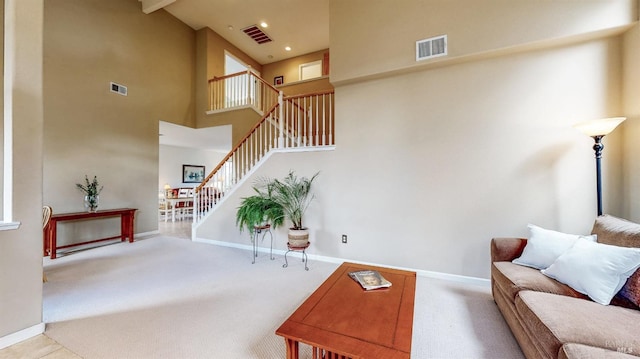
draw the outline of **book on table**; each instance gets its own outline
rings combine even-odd
[[[378,271],[372,270],[363,270],[357,271],[349,272],[349,276],[362,286],[362,288],[366,290],[370,290],[382,288],[386,288],[391,287],[392,283],[385,279]]]

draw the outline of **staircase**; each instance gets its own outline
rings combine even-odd
[[[310,150],[332,147],[335,145],[334,122],[334,90],[293,96],[287,96],[249,70],[247,71],[209,80],[209,114],[246,108],[252,108],[262,116],[242,140],[235,146],[194,191],[194,212],[193,216],[194,226],[202,222],[226,196],[232,193],[237,185],[261,164],[266,155],[274,151],[287,151]]]

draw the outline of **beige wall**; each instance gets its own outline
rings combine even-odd
[[[624,103],[624,109],[623,113],[628,119],[623,123],[624,143],[623,159],[624,177],[624,191],[623,195],[624,211],[625,217],[640,220],[640,140],[640,96],[640,25],[636,24],[633,29],[624,35],[624,55],[623,64],[624,72],[623,76],[624,82],[624,91],[623,95]]]
[[[510,2],[505,7],[505,2],[497,0],[474,1],[470,0],[446,1],[404,0],[400,4],[390,1],[378,1],[373,7],[368,0],[354,0],[350,1],[332,0],[330,4],[331,78],[333,84],[366,76],[375,76],[408,68],[429,66],[454,59],[481,55],[485,52],[533,45],[540,41],[563,38],[626,25],[637,19],[637,0],[607,1],[522,1]],[[415,41],[444,34],[448,35],[448,56],[420,62],[415,62]]]
[[[303,64],[318,61],[323,61],[325,53],[329,53],[329,49],[319,51],[315,52],[276,62],[264,65],[263,70],[263,78],[271,84],[273,85],[274,77],[279,76],[283,76],[284,84],[286,85],[291,83],[300,81],[299,70],[299,66]]]
[[[157,230],[157,190],[154,185],[158,180],[158,129],[160,120],[183,125],[194,125],[195,85],[195,31],[162,10],[146,15],[141,11],[139,2],[132,0],[47,0],[45,4],[44,67],[45,122],[44,127],[44,202],[53,207],[54,212],[70,212],[83,210],[82,194],[74,185],[83,181],[85,175],[97,175],[104,188],[100,196],[100,207],[105,208],[133,207],[139,209],[136,216],[136,234]],[[65,224],[61,230],[63,244],[75,232],[84,231],[72,224]],[[109,92],[110,80],[128,87],[128,97]],[[112,231],[94,228],[91,234]]]
[[[567,232],[588,233],[596,215],[592,141],[571,127],[577,120],[616,111],[615,89],[620,85],[620,77],[609,79],[610,63],[619,63],[618,38],[612,38],[547,50],[507,56],[338,87],[336,91],[336,134],[338,146],[334,152],[314,154],[281,154],[273,157],[253,178],[265,174],[283,177],[290,168],[308,175],[320,170],[316,202],[307,222],[312,229],[312,254],[468,276],[489,278],[489,239],[495,236],[526,236],[526,225],[530,223]],[[250,180],[237,196],[233,196],[205,227],[199,229],[197,237],[226,240],[249,245],[247,237],[239,235],[231,220],[240,197],[249,193]],[[277,248],[283,249],[287,234],[279,231]],[[340,234],[349,234],[349,245],[340,244]],[[607,143],[607,151],[616,146]]]
[[[428,13],[435,19],[442,18],[428,6],[434,2],[403,1],[403,5],[376,3],[376,6],[362,6],[358,1],[331,1],[331,80],[336,79],[336,151],[312,154],[275,154],[253,178],[263,175],[284,176],[290,168],[309,175],[320,169],[321,173],[316,188],[318,197],[307,224],[312,228],[312,254],[488,279],[489,274],[489,239],[495,236],[527,236],[526,225],[530,223],[565,232],[588,233],[596,216],[593,140],[571,127],[579,121],[622,114],[622,83],[623,46],[639,46],[609,33],[607,37],[588,38],[582,35],[569,40],[566,37],[631,24],[620,2],[562,3],[537,3],[526,9],[519,2],[511,13],[498,6],[487,13],[475,9],[480,19],[488,22],[495,16],[499,25],[493,33],[487,23],[468,22],[472,12],[437,2],[444,7],[443,20],[433,20],[447,29],[453,47],[466,44],[464,48],[452,49],[452,56],[467,57],[463,60],[439,60],[439,66],[414,66],[414,40],[438,34],[436,28],[421,31],[412,19]],[[624,129],[605,137],[605,212],[625,216],[621,191]],[[241,197],[250,193],[251,178],[235,195],[234,193],[207,224],[198,229],[197,237],[250,245],[246,234],[240,235],[231,220]],[[392,23],[378,29],[357,22],[366,18],[369,23],[379,17]],[[279,231],[276,248],[284,249],[285,231]],[[349,245],[340,244],[341,233],[349,235]],[[510,45],[520,51],[493,51]],[[499,19],[512,19],[513,31]],[[454,15],[456,9],[463,11],[459,20]],[[364,60],[361,54],[377,54]],[[529,25],[520,29],[519,20]],[[571,16],[559,16],[574,9]],[[373,33],[359,31],[362,26]]]
[[[620,37],[588,40],[588,35],[632,25],[638,16],[638,1],[551,2],[517,2],[506,8],[500,1],[457,2],[406,1],[401,7],[387,2],[367,7],[367,16],[362,16],[362,1],[331,1],[331,79],[336,85],[336,132],[342,177],[367,178],[367,183],[344,195],[344,218],[359,210],[348,205],[391,186],[379,201],[362,206],[380,214],[395,208],[386,222],[381,214],[371,222],[389,224],[365,233],[370,246],[356,248],[357,255],[386,263],[455,274],[488,277],[488,241],[493,236],[525,235],[528,222],[567,232],[589,233],[596,213],[593,141],[570,127],[580,121],[622,114],[622,47]],[[605,138],[605,211],[622,217],[622,129]],[[448,33],[450,56],[437,59],[438,66],[420,65],[415,64],[414,40]],[[394,253],[389,237],[412,243],[407,248]],[[363,26],[364,21],[376,23],[389,18],[384,27]],[[537,50],[507,52],[505,48]],[[427,13],[433,21],[419,21]],[[377,54],[364,61],[362,54]],[[390,228],[401,227],[399,234],[391,232]],[[637,49],[639,44],[624,43]]]
[[[327,91],[335,89],[327,76],[313,80],[299,81],[299,65],[312,62],[319,60],[323,62],[325,53],[330,52],[327,48],[326,50],[319,51],[289,59],[268,64],[263,66],[263,78],[272,85],[276,76],[283,76],[284,84],[276,87],[288,96]]]
[[[2,256],[0,260],[0,345],[4,336],[28,328],[35,331],[42,322],[42,182],[42,126],[43,122],[42,93],[42,36],[43,0],[6,0],[7,5],[13,3],[16,16],[5,19],[7,25],[15,30],[13,37],[10,30],[4,34],[14,39],[14,44],[19,44],[6,53],[6,57],[12,57],[15,65],[12,75],[12,101],[4,103],[6,107],[12,106],[13,117],[13,220],[21,223],[18,230],[0,231],[0,252]]]

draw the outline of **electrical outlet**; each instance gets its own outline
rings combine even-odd
[[[342,243],[345,243],[346,245],[347,241],[347,235],[344,235],[343,233],[342,238]]]

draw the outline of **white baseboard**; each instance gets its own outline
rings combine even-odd
[[[353,260],[342,258],[330,257],[311,254],[307,254],[309,259],[339,264],[345,262],[349,262],[367,265],[378,266],[416,272],[416,275],[429,278],[440,279],[465,284],[482,286],[486,287],[490,287],[490,280],[482,278],[458,275],[417,269],[404,267],[392,266],[382,264]],[[254,248],[250,245],[247,245],[229,242],[200,238],[195,238],[194,242],[206,243],[221,246],[247,250],[251,250]],[[263,247],[258,247],[258,252],[269,253],[270,249]],[[279,250],[273,249],[274,254],[284,255],[287,251],[283,250]]]
[[[136,239],[154,236],[160,234],[160,232],[159,230],[155,230],[153,231],[143,232],[134,234],[134,240]]]
[[[0,349],[2,349],[36,336],[44,333],[45,329],[45,323],[40,323],[33,326],[19,331],[5,336],[0,338]]]

